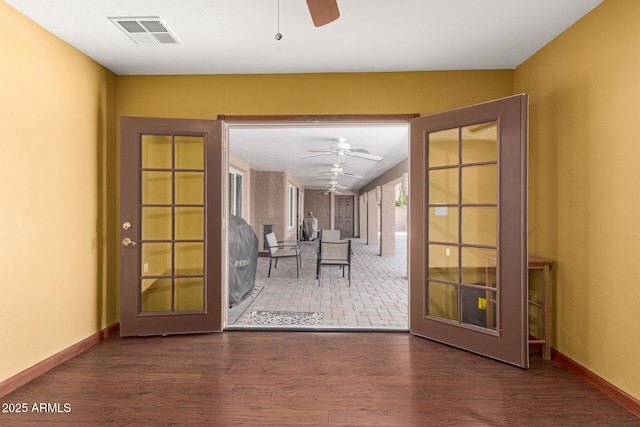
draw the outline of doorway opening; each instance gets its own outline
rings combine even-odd
[[[227,125],[229,181],[229,202],[242,200],[242,220],[255,236],[258,254],[255,265],[255,282],[249,286],[234,283],[233,270],[236,259],[229,262],[230,273],[226,293],[228,302],[225,329],[364,330],[408,330],[407,221],[406,196],[404,205],[398,202],[399,183],[403,182],[407,191],[409,120],[418,115],[394,115],[388,116],[254,117],[221,117]],[[341,267],[323,267],[319,276],[317,263],[319,242],[336,229],[339,233],[339,240],[351,240],[351,283]],[[271,260],[265,236],[271,232],[284,245],[294,242],[300,254],[299,262],[295,257]],[[242,174],[242,191],[238,194],[237,175]],[[229,241],[234,242],[233,229],[229,229]],[[316,226],[305,229],[305,222]]]

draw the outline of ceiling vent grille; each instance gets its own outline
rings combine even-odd
[[[111,17],[110,20],[137,44],[142,45],[175,44],[182,44],[175,34],[171,31],[161,18],[157,17]]]

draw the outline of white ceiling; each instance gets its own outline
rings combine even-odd
[[[340,166],[343,172],[363,176],[360,179],[342,175],[337,177],[338,183],[350,190],[355,191],[399,163],[407,157],[408,147],[408,123],[389,123],[369,124],[357,123],[314,125],[297,124],[281,124],[253,126],[231,125],[229,131],[230,153],[241,160],[250,164],[253,169],[263,171],[288,171],[306,188],[325,189],[332,176],[325,175],[336,161],[336,155],[325,155],[304,159],[300,158],[313,153],[307,149],[327,149],[339,138],[346,138],[352,149],[364,148],[372,154],[383,156],[383,160],[379,162],[346,155],[346,162]]]
[[[341,15],[339,19],[323,27],[314,27],[305,0],[279,0],[279,30],[284,36],[279,42],[274,36],[278,30],[278,0],[3,0],[45,28],[118,75],[302,73],[317,72],[372,72],[434,70],[513,69],[599,4],[603,0],[337,0]],[[407,157],[407,126],[350,126],[233,126],[230,131],[230,151],[259,170],[288,170],[307,187],[321,187],[326,183],[316,175],[329,170],[333,155],[300,160],[308,148],[327,148],[338,138],[346,138],[353,148],[363,148],[385,157],[381,163],[350,157],[343,171],[364,176],[359,180],[340,176],[339,183],[355,190]],[[158,16],[183,44],[147,46],[135,45],[108,17]]]
[[[314,27],[304,0],[280,0],[280,32],[284,35],[280,41],[275,40],[278,22],[278,0],[4,0],[51,32],[119,75],[152,74],[204,74],[346,72],[485,69],[513,69],[600,3],[603,0],[337,0],[341,15],[339,19],[322,27]],[[126,16],[160,16],[184,45],[138,46],[107,18]]]

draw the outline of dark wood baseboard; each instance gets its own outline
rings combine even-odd
[[[0,397],[4,396],[68,360],[85,351],[94,345],[119,331],[119,323],[116,323],[101,330],[81,341],[40,362],[33,366],[15,375],[0,383]]]
[[[640,417],[640,401],[627,393],[621,390],[576,362],[552,348],[552,360],[581,377],[618,403],[636,415]]]

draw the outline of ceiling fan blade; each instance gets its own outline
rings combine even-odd
[[[341,175],[354,178],[362,178],[362,176],[350,173],[343,172],[342,174],[341,172]]]
[[[352,151],[350,155],[353,157],[356,157],[380,162],[383,158],[382,156],[370,154],[355,151]]]
[[[337,0],[307,0],[307,4],[315,27],[319,27],[327,24],[339,18],[340,14],[338,9]]]
[[[308,152],[322,152],[331,153],[335,153],[335,150],[324,148],[311,148],[306,150]]]
[[[316,157],[321,156],[334,154],[332,152],[328,152],[324,151],[326,152],[320,152],[315,154],[311,154],[300,157],[300,159],[310,158],[312,157]]]
[[[355,152],[369,154],[371,153],[368,150],[364,149],[351,149],[348,151]]]

